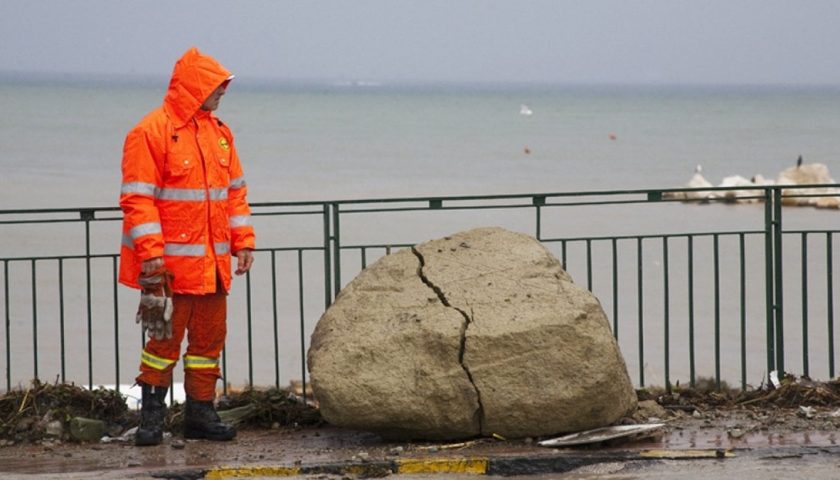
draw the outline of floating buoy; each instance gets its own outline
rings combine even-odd
[[[615,141],[617,138],[616,134],[612,133],[609,134],[609,139],[613,141]]]
[[[524,151],[525,154],[530,154],[531,152],[530,148],[526,146],[525,146],[523,151]]]

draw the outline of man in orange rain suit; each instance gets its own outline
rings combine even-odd
[[[167,271],[174,275],[171,283],[172,295],[171,335],[151,335],[141,355],[140,373],[136,380],[142,389],[141,423],[135,439],[136,445],[155,445],[161,443],[166,409],[164,401],[185,332],[188,340],[184,361],[186,399],[184,437],[229,440],[237,433],[232,427],[221,422],[213,406],[216,380],[220,378],[219,357],[226,337],[226,297],[231,285],[232,256],[236,257],[236,274],[241,276],[251,268],[255,243],[243,174],[230,129],[213,114],[233,75],[213,58],[191,47],[176,63],[162,106],[151,112],[127,134],[124,145],[120,202],[124,215],[119,282],[140,289],[139,277]]]

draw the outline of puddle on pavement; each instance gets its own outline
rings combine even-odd
[[[725,431],[715,430],[707,430],[678,430],[664,433],[656,437],[641,440],[619,446],[645,449],[649,448],[662,449],[699,449],[722,448],[726,449],[739,448],[756,448],[786,446],[836,446],[840,441],[840,432],[828,431],[815,431],[778,433],[763,431],[729,434]]]

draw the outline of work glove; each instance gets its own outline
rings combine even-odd
[[[172,315],[173,311],[171,282],[174,277],[172,273],[164,268],[162,268],[154,272],[140,275],[138,281],[141,287],[141,294],[140,303],[136,317],[136,323],[142,323],[143,330],[148,334],[149,338],[159,340],[172,338]]]

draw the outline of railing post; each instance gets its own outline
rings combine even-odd
[[[771,187],[764,190],[765,202],[765,223],[764,227],[765,247],[765,315],[766,339],[767,361],[767,369],[766,373],[769,377],[770,372],[776,370],[774,319],[774,290],[773,235],[773,213],[774,191]]]
[[[88,359],[88,385],[91,391],[93,388],[93,342],[92,315],[91,258],[90,222],[94,217],[94,210],[81,210],[80,215],[85,225],[85,263],[86,279],[87,335]]]
[[[341,257],[340,222],[339,203],[333,203],[333,242],[334,273],[333,277],[334,287],[334,297],[337,296],[341,289]]]
[[[783,287],[782,216],[781,188],[774,189],[774,219],[773,223],[774,229],[774,274],[775,298],[774,303],[776,350],[776,367],[780,380],[784,375],[784,354]]]
[[[324,261],[325,303],[325,308],[328,308],[332,302],[332,281],[331,277],[332,271],[331,256],[332,258],[330,242],[331,241],[330,214],[330,205],[327,203],[323,203],[323,216],[322,218],[324,231],[323,234]]]
[[[538,241],[542,241],[541,234],[542,227],[541,222],[541,207],[545,205],[546,197],[544,196],[533,196],[532,199],[532,203],[535,207],[536,221],[536,233],[535,237]]]

